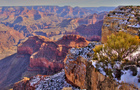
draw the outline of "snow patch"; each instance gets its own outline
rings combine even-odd
[[[104,68],[99,67],[98,70],[99,68],[99,72],[105,76],[106,76],[106,74],[104,70],[102,69]]]
[[[140,28],[140,25],[138,24],[134,24],[136,25],[127,25],[130,27],[136,28]]]
[[[90,60],[92,61],[92,65],[96,68],[97,61]]]
[[[31,86],[35,86],[35,90],[62,90],[64,86],[65,87],[72,87],[73,90],[80,90],[77,88],[72,86],[71,84],[67,83],[67,81],[65,79],[65,73],[63,69],[62,71],[58,73],[51,76],[40,76],[38,75],[32,78],[34,79],[30,80],[30,84]]]
[[[135,84],[133,85],[138,86],[139,89],[140,87],[140,82],[138,82],[138,78],[140,75],[140,67],[137,67],[137,70],[138,72],[136,76],[132,76],[132,71],[128,70],[124,70],[123,73],[125,74],[121,75],[121,80],[118,82],[123,82],[131,84]]]

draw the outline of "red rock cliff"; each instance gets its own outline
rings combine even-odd
[[[67,36],[62,36],[64,37],[56,42],[52,41],[47,38],[41,36],[37,36],[29,37],[29,39],[18,46],[18,54],[27,54],[31,55],[30,58],[30,65],[31,69],[29,70],[36,70],[37,67],[39,69],[37,70],[42,70],[47,71],[47,74],[52,74],[56,72],[61,70],[64,67],[63,62],[69,49],[73,47],[83,47],[87,45],[88,45],[88,41],[84,40],[86,39],[78,35],[69,35]]]

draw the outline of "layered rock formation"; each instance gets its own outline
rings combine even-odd
[[[72,18],[64,19],[60,24],[61,27],[64,27],[69,26],[70,27],[71,25],[72,29],[75,29],[73,28],[84,24],[90,25],[88,24],[94,24],[104,19],[104,18],[107,13],[108,12],[104,12],[100,13],[96,14],[97,13],[93,14],[80,18]]]
[[[24,77],[30,77],[38,74],[47,75],[51,75],[60,71],[64,68],[64,64],[63,62],[68,52],[68,48],[69,49],[73,47],[83,47],[87,45],[88,45],[89,42],[84,38],[78,35],[67,35],[69,36],[65,36],[61,39],[57,41],[53,41],[43,36],[35,36],[29,37],[26,41],[19,44],[17,50],[17,54],[7,57],[1,60],[0,61],[0,89],[7,89],[13,85],[13,83],[14,83],[20,80]]]
[[[17,53],[21,55],[23,54],[23,55],[27,54],[31,55],[30,58],[30,70],[42,70],[47,74],[52,74],[57,72],[61,70],[64,66],[63,67],[63,62],[69,49],[73,47],[83,47],[87,45],[88,45],[88,41],[84,40],[86,39],[78,35],[69,35],[67,36],[62,36],[64,37],[56,42],[49,40],[49,39],[42,36],[37,36],[29,37],[29,39],[18,46],[18,48]]]
[[[57,17],[59,16],[54,15],[48,16],[46,12],[42,12],[35,10],[29,10],[24,7],[24,10],[20,12],[17,16],[16,12],[12,11],[14,12],[10,11],[5,11],[9,13],[10,14],[6,14],[7,16],[6,15],[4,20],[3,18],[5,17],[2,17],[0,21],[2,25],[3,24],[7,26],[10,27],[11,27],[20,32],[24,33],[24,36],[32,36],[32,35],[36,29],[37,30],[48,29],[51,27],[55,27],[54,26],[62,21],[62,18]],[[13,18],[10,18],[11,13],[13,16]],[[21,10],[16,10],[19,11]],[[49,33],[48,31],[47,33]]]
[[[118,7],[114,10],[109,12],[109,14],[105,17],[102,29],[102,42],[106,42],[107,36],[111,34],[112,33],[119,31],[122,31],[127,32],[133,35],[137,35],[138,32],[140,28],[140,7],[138,6],[120,6]]]

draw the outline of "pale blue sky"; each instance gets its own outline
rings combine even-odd
[[[92,7],[107,6],[112,6],[127,5],[140,5],[140,0],[0,0],[0,6],[23,6],[38,5],[54,5],[63,6],[68,5],[73,7],[77,6],[82,7]]]

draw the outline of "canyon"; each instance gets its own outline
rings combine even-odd
[[[106,11],[98,12],[100,11],[94,11],[93,8],[91,9],[82,8],[78,7],[73,8],[69,6],[60,7],[56,6],[30,6],[18,7],[14,7],[10,6],[12,7],[0,7],[0,23],[9,27],[13,28],[17,31],[21,32],[25,35],[23,36],[30,36],[39,33],[41,33],[47,36],[48,37],[61,34],[63,33],[63,35],[66,31],[73,32],[70,30],[72,30],[79,26],[79,25],[86,24],[94,24],[99,21],[102,20],[107,13]]]
[[[16,90],[22,89],[20,90],[29,89],[45,89],[45,90],[49,89],[53,90],[56,89],[60,89],[62,90],[66,88],[70,88],[70,90],[79,90],[83,89],[92,90],[127,90],[129,89],[134,90],[139,89],[135,86],[124,82],[119,82],[105,75],[104,75],[99,71],[97,69],[94,65],[92,60],[93,56],[93,52],[94,53],[92,49],[93,49],[95,45],[99,45],[101,43],[89,43],[88,46],[81,48],[74,48],[70,49],[64,61],[64,70],[51,76],[47,76],[37,75],[30,78],[25,78],[22,80],[16,83],[15,82],[13,89]]]
[[[0,40],[1,43],[0,48],[1,56],[0,54],[0,59],[2,59],[6,57],[15,53],[16,53],[17,49],[17,47],[16,47],[20,42],[24,41],[30,36],[40,35],[44,36],[53,40],[57,40],[63,37],[63,35],[72,34],[80,35],[85,37],[87,40],[94,41],[100,41],[101,39],[101,25],[103,24],[102,20],[103,20],[107,13],[110,9],[113,9],[113,7],[108,7],[105,9],[103,9],[104,7],[100,7],[98,12],[98,8],[85,8],[65,6],[64,7],[54,6],[7,6],[4,7],[0,7],[0,31],[3,31],[1,32],[0,33],[2,34]],[[91,31],[90,35],[87,35],[89,31],[90,33]],[[96,27],[97,24],[100,27]],[[86,32],[86,34],[85,34],[81,32]],[[2,32],[5,31],[6,31],[6,33]],[[83,26],[84,24],[84,28],[82,28]],[[15,34],[11,34],[13,33],[15,33]],[[9,33],[10,31],[10,35]]]
[[[135,80],[137,84],[138,85],[130,84],[129,82],[127,83],[119,81],[119,79],[118,80],[110,78],[109,76],[104,73],[106,72],[102,70],[100,66],[100,68],[97,68],[94,61],[92,60],[93,56],[93,49],[95,45],[98,45],[102,43],[97,43],[93,42],[95,43],[89,43],[86,47],[80,48],[76,48],[69,49],[68,53],[65,59],[64,60],[64,70],[63,70],[59,73],[58,73],[51,77],[55,77],[56,78],[52,78],[49,76],[34,76],[34,77],[27,80],[28,79],[25,79],[14,84],[14,89],[17,90],[20,88],[23,88],[23,86],[30,89],[32,88],[37,89],[49,89],[49,88],[53,89],[57,89],[59,85],[57,82],[57,79],[59,83],[64,83],[67,85],[66,86],[62,84],[61,89],[69,87],[78,89],[97,90],[126,90],[131,89],[133,90],[138,89],[139,85],[139,80],[137,76],[138,74],[139,76],[139,67],[126,65],[127,69],[124,68],[120,76],[121,77],[120,79],[122,79],[127,75],[129,74],[133,79],[133,77],[137,77]],[[139,11],[139,7],[135,7],[127,6],[121,7],[121,6],[112,11],[109,12],[103,21],[101,20],[99,20],[99,22],[97,22],[96,21],[95,26],[102,26],[102,31],[99,32],[90,31],[94,26],[94,24],[90,25],[83,25],[77,26],[79,27],[75,29],[79,34],[87,38],[87,40],[89,36],[89,40],[93,38],[90,37],[94,37],[93,34],[91,36],[91,32],[94,33],[96,38],[98,35],[102,34],[102,39],[101,39],[103,43],[105,43],[108,35],[112,34],[110,33],[115,33],[119,31],[123,31],[129,33],[136,36],[139,29],[139,20],[138,22],[139,13],[138,13],[136,18],[135,11]],[[124,21],[126,20],[129,15],[131,19],[132,17],[132,20],[128,21],[129,22]],[[132,12],[130,16],[129,14],[127,15],[126,16],[124,12]],[[64,73],[65,75],[65,79],[63,78],[60,79],[59,77],[63,75]],[[66,81],[72,85],[74,86],[69,86],[64,82]],[[53,87],[49,86],[53,84],[56,83],[56,87],[55,84]],[[99,24],[96,25],[96,23],[99,23],[100,22],[104,22]],[[86,30],[89,32],[84,32],[84,30]],[[119,74],[114,74],[116,75],[112,77],[117,77],[115,76]],[[136,71],[135,75],[132,74]],[[119,72],[115,71],[113,72],[117,73]],[[101,37],[98,37],[99,40]],[[127,28],[125,27],[126,25],[127,27]],[[130,69],[134,68],[133,69],[133,70]],[[20,85],[21,87],[18,86]],[[136,80],[137,78],[137,82]]]
[[[138,89],[136,86],[121,82],[121,83],[114,80],[107,76],[103,75],[93,64],[92,57],[93,59],[93,48],[97,45],[102,44],[99,42],[96,43],[92,41],[100,41],[105,44],[108,35],[121,31],[127,32],[133,35],[137,35],[140,28],[139,17],[140,17],[139,8],[138,6],[130,7],[132,6],[119,6],[114,10],[107,13],[108,9],[103,11],[103,9],[98,11],[94,8],[86,7],[85,8],[65,6],[64,7],[54,6],[36,6],[14,7],[0,7],[0,49],[2,58],[0,61],[0,89],[7,89],[12,88],[15,90],[23,90],[27,89],[31,90],[38,89],[62,89],[71,87],[71,89],[104,90],[119,90]],[[3,56],[3,55],[9,51],[9,55]]]
[[[33,36],[29,37],[26,41],[19,44],[17,48],[17,53],[5,58],[0,61],[0,78],[1,82],[0,83],[0,87],[1,89],[7,87],[7,88],[12,86],[13,84],[14,83],[20,80],[21,78],[26,77],[30,77],[38,74],[47,75],[51,75],[56,73],[60,71],[64,68],[64,64],[63,62],[68,52],[68,48],[69,49],[73,47],[83,47],[87,45],[89,43],[85,38],[78,35],[64,35],[63,38],[57,41],[54,41],[47,38],[43,36]]]
[[[65,6],[64,7],[54,6],[13,6],[5,7],[7,6],[3,7],[0,7],[0,63],[1,77],[0,88],[3,89],[3,88],[7,89],[11,87],[12,87],[13,83],[14,83],[20,80],[24,77],[30,77],[39,74],[46,75],[51,75],[55,73],[56,73],[64,68],[64,64],[63,62],[67,54],[69,49],[73,47],[77,47],[77,48],[86,46],[89,42],[87,40],[93,41],[91,40],[100,41],[101,39],[101,28],[100,28],[103,22],[102,21],[105,16],[106,15],[108,10],[112,9],[114,7],[101,11],[103,10],[97,10],[98,8],[85,8]],[[85,35],[89,33],[87,32],[93,32],[93,34],[87,35]],[[94,27],[99,24],[99,29]],[[80,28],[83,26],[84,24],[84,28]],[[82,33],[86,31],[86,34]],[[70,34],[75,34],[73,35],[68,35]],[[22,63],[22,59],[24,60]],[[9,81],[7,80],[12,79]],[[18,68],[15,67],[17,66]]]

